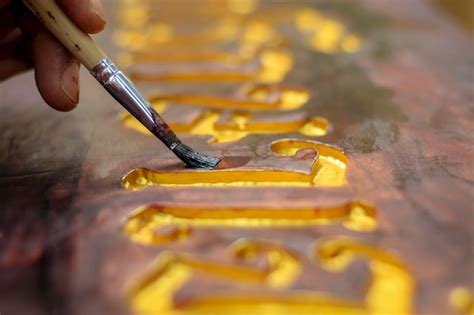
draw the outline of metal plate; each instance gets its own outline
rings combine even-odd
[[[318,312],[329,314],[456,314],[466,312],[474,285],[472,276],[473,92],[473,39],[440,11],[423,1],[364,1],[262,2],[255,12],[251,1],[226,1],[142,1],[106,1],[109,14],[108,31],[96,38],[129,72],[191,146],[208,153],[234,158],[236,168],[205,173],[186,170],[157,140],[136,130],[136,126],[89,76],[83,72],[81,104],[72,114],[56,113],[44,106],[28,73],[0,85],[0,201],[0,314],[198,314],[225,313],[234,314],[314,314]],[[137,52],[135,59],[122,53]],[[165,109],[157,95],[168,102]],[[299,93],[282,95],[281,90]]]

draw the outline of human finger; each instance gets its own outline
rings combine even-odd
[[[79,100],[79,63],[48,31],[44,30],[35,36],[32,43],[33,55],[33,62],[35,70],[35,75],[36,83],[41,94],[45,101],[53,108],[60,111],[69,111],[75,108]]]
[[[99,32],[103,30],[105,26],[105,19],[104,10],[102,5],[101,0],[57,0],[58,4],[62,9],[77,26],[87,33],[94,34]]]

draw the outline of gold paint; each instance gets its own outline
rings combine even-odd
[[[158,103],[161,104],[166,101],[176,103],[173,105],[180,105],[206,107],[210,107],[216,109],[222,109],[262,111],[267,110],[291,110],[300,109],[303,105],[307,103],[310,97],[310,93],[305,89],[263,84],[252,84],[245,87],[238,93],[243,96],[233,97],[228,97],[192,94],[174,94],[152,95],[149,102],[154,106]]]
[[[188,240],[192,235],[192,231],[189,226],[182,224],[177,225],[170,222],[168,222],[162,226],[157,226],[152,229],[152,225],[145,222],[148,219],[152,219],[145,213],[144,216],[136,219],[128,219],[124,227],[125,233],[134,241],[138,243],[160,245],[178,242]]]
[[[237,141],[249,135],[260,134],[277,134],[291,132],[298,132],[303,135],[316,137],[326,135],[329,128],[329,122],[325,119],[321,117],[317,117],[305,118],[281,122],[267,122],[251,121],[252,115],[243,113],[233,112],[230,116],[228,121],[224,122],[220,120],[223,114],[219,111],[207,110],[202,113],[199,117],[188,123],[169,122],[170,127],[177,133],[185,133],[195,135],[211,136],[207,143],[221,143]],[[132,129],[147,135],[152,134],[132,116],[129,114],[125,113],[121,116],[121,120],[125,127]]]
[[[140,314],[181,314],[173,310],[176,306],[173,300],[174,295],[190,278],[194,272],[198,272],[229,281],[266,286],[270,288],[281,289],[288,287],[300,273],[301,265],[300,259],[292,253],[274,244],[262,242],[241,240],[233,244],[231,248],[232,255],[235,260],[253,262],[258,256],[265,255],[267,263],[265,267],[259,268],[233,264],[224,264],[202,260],[184,255],[179,255],[168,252],[162,253],[153,264],[150,271],[132,285],[130,292],[131,305],[135,313]]]
[[[115,42],[122,47],[135,52],[160,53],[160,50],[167,49],[175,49],[185,51],[191,45],[198,45],[198,47],[213,46],[218,46],[222,44],[235,44],[242,55],[247,57],[250,52],[253,56],[264,48],[281,47],[282,37],[270,24],[257,20],[244,21],[240,19],[229,16],[224,16],[216,20],[215,24],[208,28],[199,28],[199,30],[187,33],[179,33],[175,26],[168,23],[158,22],[150,23],[139,28],[133,27],[125,27],[115,33],[114,38]],[[192,54],[195,52],[189,51],[188,53]]]
[[[312,174],[314,174],[312,181],[313,185],[318,186],[341,186],[345,184],[345,176],[348,160],[344,153],[334,147],[313,141],[307,140],[295,140],[290,139],[288,140],[275,141],[271,146],[271,150],[275,153],[281,156],[294,156],[298,151],[308,149],[313,149],[319,154],[316,162],[312,168]]]
[[[293,56],[288,52],[281,51],[277,50],[265,50],[260,57],[261,67],[257,75],[256,80],[260,82],[273,83],[282,81],[287,74],[293,67],[294,63],[293,60]]]
[[[359,51],[361,47],[361,40],[358,36],[352,35],[348,35],[342,39],[341,46],[342,51],[349,53],[353,53]]]
[[[215,83],[224,82],[241,82],[239,83],[250,81],[256,77],[256,73],[243,71],[221,71],[215,70],[213,71],[204,72],[196,71],[186,71],[147,73],[136,71],[129,71],[131,77],[135,82],[154,83],[158,82],[165,83],[177,83],[175,82],[194,83],[211,82]]]
[[[149,18],[149,13],[148,6],[143,4],[137,3],[128,4],[119,9],[117,15],[117,19],[121,21],[122,27],[127,28],[138,29],[143,28],[146,24]]]
[[[246,19],[241,16],[254,12],[258,5],[258,1],[252,0],[225,0],[230,10],[227,14],[219,13],[214,25],[198,32],[184,33],[177,33],[174,27],[169,24],[160,22],[149,23],[150,17],[150,8],[145,5],[139,5],[135,8],[130,6],[120,12],[119,16],[125,27],[116,33],[114,37],[117,44],[125,48],[134,50],[139,53],[155,51],[161,56],[160,49],[178,48],[185,51],[190,45],[198,45],[202,47],[207,45],[236,44],[239,48],[240,54],[233,57],[239,60],[248,60],[264,47],[282,47],[284,43],[284,37],[278,30],[278,25],[285,22],[289,15],[284,15],[285,18],[270,22],[264,17]],[[351,53],[359,51],[362,46],[362,40],[358,35],[350,33],[344,24],[334,18],[327,16],[313,8],[302,8],[294,14],[294,22],[296,29],[302,33],[310,48],[326,53],[335,53],[342,52]],[[173,61],[165,57],[160,59],[157,55],[156,59]],[[204,59],[197,51],[198,58]],[[189,52],[190,56],[196,52]]]
[[[225,21],[225,24],[217,24],[215,29],[208,30],[187,34],[176,34],[174,27],[165,23],[155,23],[146,26],[146,30],[123,29],[119,30],[114,33],[114,41],[120,46],[127,49],[131,49],[135,51],[146,51],[150,52],[165,48],[183,49],[191,45],[200,45],[200,47],[221,42],[230,42],[236,40],[238,36],[238,24],[232,24]]]
[[[310,46],[314,49],[322,52],[329,53],[334,53],[338,51],[338,45],[339,41],[342,36],[344,28],[340,22],[333,20],[325,19],[318,28],[317,32],[309,38],[309,42]]]
[[[232,292],[232,294],[224,294],[198,297],[176,306],[174,310],[164,313],[158,314],[177,315],[204,315],[215,314],[238,315],[260,314],[269,315],[313,315],[317,314],[332,315],[369,315],[359,303],[345,300],[340,298],[336,298],[316,292],[295,291],[283,294],[278,292],[270,293],[265,293],[261,292],[255,293]],[[147,314],[140,312],[136,312],[136,314]]]
[[[318,27],[323,19],[322,14],[318,10],[309,8],[305,8],[296,13],[295,18],[295,24],[298,30],[303,33],[310,33],[314,31],[314,29]]]
[[[140,82],[193,82],[197,83],[208,82],[213,82],[217,83],[222,82],[245,82],[254,81],[262,83],[276,83],[282,81],[287,74],[293,68],[293,57],[291,53],[280,50],[265,50],[259,54],[259,64],[248,70],[243,69],[243,66],[230,70],[216,70],[212,69],[207,71],[197,70],[192,70],[153,72],[145,72],[138,70],[131,69],[129,72],[133,80]],[[123,60],[126,62],[130,62],[130,60]]]
[[[120,54],[118,59],[122,65],[129,66],[136,63],[145,64],[153,64],[158,65],[162,64],[185,63],[209,63],[216,62],[220,64],[233,65],[239,65],[250,60],[248,57],[224,51],[214,50],[204,50],[202,51],[195,51],[185,52],[179,51],[171,53],[167,52],[152,52],[146,51],[128,52]]]
[[[304,227],[332,224],[340,222],[348,229],[363,232],[373,231],[377,225],[375,217],[376,211],[373,206],[361,201],[356,201],[330,207],[277,208],[231,206],[225,207],[210,207],[151,205],[136,209],[126,220],[123,226],[124,233],[134,242],[151,245],[159,245],[187,239],[191,235],[190,230],[195,227],[240,228],[244,229],[253,228]]]
[[[452,306],[460,315],[474,315],[474,297],[472,293],[468,288],[459,287],[454,289],[450,292],[449,299]]]
[[[390,314],[407,315],[412,314],[412,308],[414,292],[414,281],[406,265],[398,258],[392,254],[383,251],[370,245],[361,243],[348,238],[342,237],[322,242],[316,250],[316,254],[323,267],[330,271],[342,272],[356,257],[363,257],[369,259],[369,264],[372,274],[372,279],[365,298],[365,304],[369,314]]]
[[[235,315],[258,314],[286,315],[291,314],[305,315],[326,314],[351,315],[383,315],[388,314],[407,315],[411,314],[414,287],[413,280],[404,263],[395,256],[372,246],[347,238],[334,238],[321,241],[315,252],[317,260],[330,271],[342,272],[352,259],[358,257],[367,259],[372,273],[367,293],[364,302],[352,301],[313,291],[277,291],[268,289],[284,289],[292,284],[301,271],[301,259],[278,245],[252,241],[237,242],[233,247],[233,258],[254,259],[258,253],[266,255],[268,268],[260,269],[224,264],[196,259],[188,256],[165,253],[160,254],[147,273],[135,282],[130,291],[130,303],[135,314],[199,315],[210,314],[228,314]],[[206,274],[219,280],[242,285],[256,285],[261,288],[253,293],[243,293],[236,291],[221,292],[212,294],[206,293],[180,301],[174,297],[188,282],[194,273]],[[340,264],[341,256],[344,263]]]
[[[164,23],[157,23],[151,26],[147,26],[147,33],[140,30],[126,29],[121,29],[114,32],[113,38],[117,44],[124,48],[137,50],[139,49],[143,49],[143,47],[149,47],[152,41],[154,45],[165,44],[172,40],[175,36],[173,27],[171,25]]]
[[[122,178],[123,187],[130,190],[137,190],[156,185],[176,187],[191,186],[205,186],[224,187],[228,186],[241,187],[266,186],[298,186],[309,187],[313,186],[332,187],[342,186],[346,183],[345,176],[348,160],[345,154],[337,148],[311,140],[285,139],[276,141],[271,146],[272,152],[280,156],[294,156],[299,150],[314,150],[317,154],[309,173],[297,171],[266,169],[243,169],[179,171],[163,171],[140,168],[134,169]]]
[[[243,15],[249,14],[253,12],[258,8],[259,2],[258,0],[227,0],[225,1],[228,7],[231,12]]]
[[[276,32],[273,26],[267,23],[261,21],[257,21],[253,20],[244,25],[243,29],[243,33],[239,41],[239,46],[242,51],[253,52],[260,48],[271,46],[279,46],[282,40],[281,35]]]
[[[218,48],[208,48],[190,51],[185,49],[186,43],[186,38],[168,45],[164,45],[162,49],[156,49],[156,44],[150,49],[145,49],[147,39],[145,35],[134,32],[126,31],[120,31],[115,34],[116,41],[118,41],[128,48],[135,48],[131,51],[127,51],[120,54],[118,58],[123,66],[130,66],[137,63],[142,64],[158,64],[156,65],[183,63],[202,63],[217,64],[235,66],[242,66],[258,58],[261,53],[265,50],[266,43],[257,41],[251,38],[242,39],[237,48],[233,50],[226,50]],[[233,28],[237,29],[237,25],[227,21],[224,25],[219,28],[222,33],[226,32],[230,33],[234,32]],[[172,30],[170,30],[161,36],[164,44],[171,39],[171,34]],[[170,46],[178,46],[179,49],[169,50]],[[236,35],[219,35],[232,37]]]
[[[293,66],[293,58],[290,53],[277,48],[282,47],[282,38],[272,25],[256,20],[245,21],[240,19],[224,16],[208,29],[187,33],[178,33],[174,26],[166,23],[154,23],[140,29],[125,28],[116,32],[114,36],[116,43],[129,50],[118,58],[123,66],[141,62],[150,63],[205,62],[212,64],[218,63],[226,65],[239,65],[243,68],[248,63],[256,59],[260,64],[257,68],[249,71],[238,69],[227,71],[214,70],[209,72],[195,71],[182,71],[159,73],[144,73],[136,71],[130,71],[135,80],[169,82],[182,81],[186,82],[207,81],[243,82],[251,80],[263,82],[280,82]],[[237,46],[235,54],[219,50],[219,46],[202,51],[198,50],[189,51],[188,47],[195,45],[202,48],[209,44],[218,45],[231,42]],[[243,8],[247,2],[257,4],[257,1],[244,0],[245,2],[238,0],[239,8]],[[141,10],[142,14],[147,11]]]
[[[309,136],[324,136],[329,128],[329,124],[327,120],[321,117],[305,118],[291,121],[279,122],[259,122],[261,121],[251,122],[251,114],[233,113],[230,118],[230,121],[224,123],[220,122],[216,122],[213,127],[213,129],[208,129],[201,134],[210,134],[214,136],[209,142],[211,143],[218,142],[222,142],[237,141],[250,134],[275,134],[291,132],[298,132],[301,134]]]
[[[286,249],[278,245],[269,242],[259,241],[254,241],[242,239],[233,244],[230,249],[234,252],[234,257],[240,260],[250,262],[254,261],[262,254],[266,256],[268,266],[266,267],[264,272],[259,272],[260,274],[258,282],[262,283],[271,288],[282,289],[289,287],[301,272],[301,262],[298,256]]]
[[[342,23],[332,18],[325,16],[317,10],[308,8],[298,11],[295,17],[295,27],[307,38],[309,47],[317,51],[330,54],[341,52],[352,53],[359,51],[362,45],[362,41],[360,37],[354,34],[350,34]]]
[[[240,90],[241,96],[231,97],[226,97],[207,95],[179,94],[155,95],[150,98],[150,102],[158,113],[163,114],[169,107],[166,103],[171,102],[175,106],[189,106],[210,107],[214,110],[205,110],[197,117],[191,121],[185,123],[169,121],[170,127],[176,132],[197,135],[205,135],[212,136],[208,143],[218,143],[236,141],[253,134],[273,134],[293,132],[298,132],[304,135],[313,137],[326,135],[330,127],[329,122],[324,118],[316,116],[312,117],[299,116],[282,121],[278,120],[255,120],[254,115],[240,110],[265,111],[273,110],[284,111],[301,108],[308,100],[310,96],[307,90],[303,89],[283,87],[268,85],[252,85]],[[150,136],[149,131],[130,114],[124,113],[120,118],[124,126]],[[222,110],[234,109],[238,111],[228,113]]]

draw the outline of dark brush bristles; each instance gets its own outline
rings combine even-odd
[[[214,169],[219,163],[222,159],[215,157],[206,155],[198,152],[194,150],[188,146],[182,143],[178,144],[172,151],[185,163],[188,168],[205,169]]]

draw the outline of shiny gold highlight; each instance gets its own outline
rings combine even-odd
[[[204,227],[252,229],[279,228],[284,227],[307,227],[340,223],[348,229],[363,232],[373,231],[377,227],[376,216],[376,209],[368,203],[360,201],[356,201],[330,207],[305,207],[301,208],[249,207],[238,206],[220,207],[213,206],[209,207],[153,205],[139,208],[132,213],[125,221],[123,228],[126,235],[135,242],[148,245],[160,245],[188,239],[191,235],[191,230],[195,228]]]
[[[316,256],[319,260],[322,267],[330,271],[340,272],[344,270],[355,258],[360,257],[367,259],[372,273],[372,278],[365,299],[365,303],[367,310],[367,314],[394,314],[407,315],[412,314],[413,298],[415,290],[415,286],[413,278],[407,267],[399,258],[392,254],[366,244],[361,243],[350,238],[341,237],[323,241],[316,249]]]
[[[284,117],[270,113],[269,115],[259,116],[252,112],[259,111],[287,111],[301,108],[309,99],[309,93],[304,89],[259,84],[247,86],[241,89],[236,97],[211,96],[213,95],[174,94],[154,95],[149,99],[152,105],[158,113],[163,114],[171,107],[181,106],[202,107],[202,112],[189,121],[183,122],[168,119],[169,126],[176,132],[196,135],[211,136],[209,143],[216,143],[237,141],[249,135],[258,134],[275,134],[293,132],[298,132],[303,135],[314,137],[326,135],[330,127],[329,122],[324,118],[318,116],[310,117],[301,112],[292,112]],[[144,134],[151,135],[151,133],[129,113],[125,113],[120,116],[123,125]]]
[[[264,314],[280,315],[295,314],[309,315],[320,314],[362,315],[391,314],[408,315],[412,314],[414,286],[413,279],[405,264],[396,256],[370,245],[348,238],[337,237],[320,241],[314,253],[316,260],[330,272],[343,272],[352,260],[358,257],[367,260],[371,271],[370,283],[363,301],[357,301],[336,297],[323,292],[309,291],[281,290],[290,287],[301,273],[302,263],[299,257],[278,245],[265,242],[244,240],[236,243],[232,248],[234,259],[254,259],[259,255],[266,255],[268,265],[262,269],[245,266],[238,264],[232,265],[203,260],[188,256],[174,254],[167,252],[160,254],[147,273],[135,281],[130,290],[130,303],[135,314],[139,315],[150,314],[185,314],[189,315],[206,314],[224,314],[241,315],[258,312]],[[217,280],[226,281],[231,284],[253,286],[260,289],[252,293],[248,293],[231,290],[218,293],[205,293],[182,299],[177,299],[176,295],[188,282],[194,273],[204,274]]]
[[[314,141],[294,139],[285,139],[272,142],[271,151],[275,154],[281,156],[294,156],[299,150],[314,150],[317,155],[310,170],[306,172],[271,169],[229,169],[225,170],[165,171],[153,170],[142,168],[134,169],[122,178],[122,184],[125,189],[136,190],[156,185],[172,187],[195,186],[208,186],[221,187],[232,186],[241,187],[264,186],[307,186],[336,187],[344,185],[346,181],[345,177],[348,159],[343,152],[335,147]]]
[[[185,285],[195,271],[214,277],[232,282],[238,282],[264,286],[276,289],[282,289],[288,287],[300,273],[301,265],[299,257],[291,252],[274,244],[256,241],[239,240],[231,248],[231,252],[236,262],[243,261],[251,262],[260,256],[266,257],[266,266],[262,268],[246,266],[241,264],[225,264],[207,261],[184,255],[179,255],[167,252],[161,254],[146,274],[131,286],[130,294],[132,309],[139,314],[181,314],[179,310],[174,311],[175,305],[173,298],[174,294]]]

